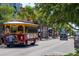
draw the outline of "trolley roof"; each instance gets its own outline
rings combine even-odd
[[[10,22],[5,22],[2,24],[6,24],[4,25],[9,24],[14,24],[18,25],[19,24],[28,25],[35,26],[39,26],[36,24],[31,23],[33,22],[26,22],[14,21],[8,21]]]
[[[23,22],[15,21],[11,21],[9,22],[4,22],[4,24],[31,24],[33,23]]]

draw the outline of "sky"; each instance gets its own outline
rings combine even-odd
[[[31,7],[35,6],[34,3],[22,3],[22,6],[25,7],[26,5],[33,6]]]

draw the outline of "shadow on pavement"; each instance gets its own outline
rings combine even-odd
[[[33,45],[25,45],[27,46],[21,45],[17,45],[11,48],[29,48],[34,47],[39,45],[37,44]],[[0,45],[0,49],[12,49],[8,47],[7,47],[4,45]]]

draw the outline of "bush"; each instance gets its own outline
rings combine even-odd
[[[65,55],[63,56],[73,56],[75,54],[72,53],[70,53]]]
[[[63,56],[79,56],[79,49],[74,49],[77,51],[74,53],[70,53]]]

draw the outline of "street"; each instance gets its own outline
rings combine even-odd
[[[58,55],[62,55],[70,53],[73,53],[74,51],[74,40],[73,39],[69,39],[67,42],[66,40],[64,41],[65,40],[61,41],[58,39],[48,39],[50,40],[37,41],[36,45],[32,46],[28,46],[23,48],[8,48],[0,47],[0,56],[48,56],[53,55],[51,56]]]

